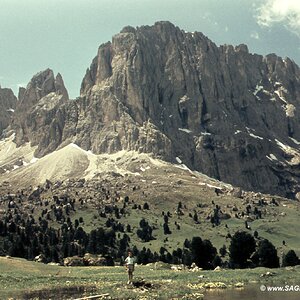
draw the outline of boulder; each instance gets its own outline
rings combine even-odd
[[[235,283],[234,286],[236,288],[243,288],[244,287],[244,283],[242,282],[237,282],[239,283]]]
[[[34,258],[35,263],[36,262],[45,263],[46,261],[45,256],[42,254],[40,254]]]
[[[225,283],[221,282],[208,282],[203,285],[205,287],[203,288],[210,289],[223,289],[227,288],[227,285]]]
[[[108,264],[108,262],[106,258],[101,255],[95,255],[88,253],[86,253],[83,258],[83,261],[85,265],[92,266],[107,266]]]
[[[82,257],[74,256],[72,257],[70,257],[64,258],[63,265],[66,266],[84,266],[84,261]]]

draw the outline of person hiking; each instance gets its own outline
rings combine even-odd
[[[128,282],[126,283],[130,284],[132,283],[134,268],[134,266],[135,260],[131,251],[129,249],[128,253],[128,257],[125,260],[125,264],[127,269],[128,275]]]

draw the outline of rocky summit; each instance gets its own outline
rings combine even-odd
[[[0,88],[0,137],[2,133],[2,132],[10,123],[13,114],[17,103],[17,99],[14,95],[12,90],[7,88],[1,88],[1,85]]]
[[[193,169],[218,179],[246,189],[295,198],[300,189],[300,69],[292,60],[271,54],[264,56],[249,53],[246,45],[233,46],[229,45],[217,46],[200,32],[186,32],[168,22],[157,22],[152,26],[126,27],[109,42],[100,46],[97,55],[87,70],[81,85],[80,97],[70,101],[60,74],[56,76],[49,69],[34,76],[25,90],[21,90],[15,112],[7,132],[15,131],[15,142],[19,147],[29,141],[35,148],[35,157],[41,157],[72,143],[95,154],[130,150],[152,154],[167,161],[182,163]],[[5,124],[5,117],[1,116],[1,124]]]

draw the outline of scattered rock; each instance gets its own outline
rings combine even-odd
[[[204,299],[204,295],[200,293],[190,293],[192,294],[184,295],[182,298],[182,299],[187,300],[193,299],[198,300]]]
[[[273,272],[268,271],[268,272],[261,274],[260,277],[269,277],[277,275],[275,274],[277,273]]]
[[[39,187],[33,191],[29,196],[28,199],[30,200],[39,199],[41,194],[43,190],[43,189]]]
[[[34,258],[35,263],[36,262],[45,263],[46,261],[45,256],[42,254],[40,254]]]
[[[223,289],[227,288],[227,285],[225,283],[221,282],[207,282],[209,283],[205,283],[203,286],[204,288],[209,289]]]
[[[234,287],[239,288],[243,288],[244,287],[244,283],[243,282],[239,282],[235,284]]]
[[[204,269],[199,267],[198,267],[194,261],[191,265],[190,269],[188,270],[192,272],[202,271]]]
[[[88,253],[86,253],[83,258],[83,261],[84,265],[91,266],[107,266],[108,264],[107,259],[101,255],[95,255]]]
[[[70,257],[64,258],[64,266],[84,266],[84,262],[82,257],[74,256],[72,257]]]
[[[237,187],[235,188],[233,188],[232,192],[231,190],[231,195],[234,197],[238,198],[242,198],[242,189]]]
[[[171,268],[171,270],[178,271],[180,271],[184,269],[185,268],[181,265],[172,265]]]
[[[229,213],[225,213],[221,212],[219,214],[219,218],[222,220],[226,220],[231,218],[231,215]]]

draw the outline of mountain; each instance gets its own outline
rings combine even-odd
[[[81,85],[80,97],[70,101],[60,75],[55,76],[49,69],[34,76],[19,99],[10,129],[15,131],[15,143],[20,146],[30,142],[36,157],[42,157],[71,143],[95,154],[112,153],[123,150],[148,153],[170,162],[182,162],[190,168],[242,188],[295,198],[300,189],[300,69],[292,60],[280,58],[274,54],[263,56],[249,53],[247,46],[241,45],[234,47],[229,45],[217,46],[200,32],[186,32],[168,22],[157,22],[152,26],[126,27],[109,42],[100,46],[97,55],[87,70]]]
[[[20,89],[19,95],[19,99],[10,129],[14,130],[16,134],[15,143],[19,146],[29,141],[34,146],[38,143],[40,146],[39,151],[41,156],[54,150],[59,146],[62,140],[60,129],[63,127],[64,117],[60,112],[63,108],[64,104],[69,100],[68,93],[64,85],[63,79],[59,73],[55,78],[53,71],[49,69],[40,72],[33,77],[25,89]]]
[[[15,109],[17,103],[17,99],[14,95],[13,91],[11,89],[5,88],[1,88],[1,85],[0,88],[0,137],[1,135],[3,130],[10,124],[11,118]]]

